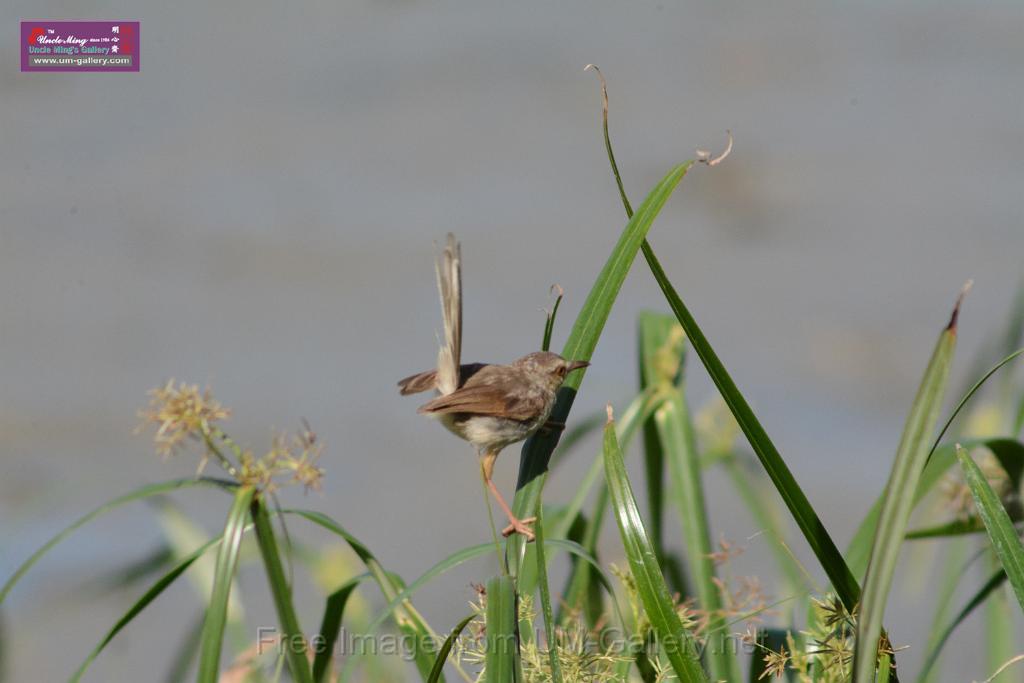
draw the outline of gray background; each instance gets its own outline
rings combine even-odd
[[[77,515],[130,487],[193,471],[191,457],[161,465],[145,437],[132,434],[147,389],[173,377],[209,384],[236,413],[230,431],[255,449],[306,416],[328,445],[323,493],[287,498],[335,515],[372,546],[388,566],[411,578],[456,548],[488,538],[476,467],[470,449],[414,413],[417,400],[398,397],[393,381],[433,364],[439,315],[432,277],[432,243],[452,229],[464,243],[467,360],[507,361],[537,347],[550,283],[567,291],[556,349],[624,222],[603,153],[597,81],[581,67],[596,61],[611,81],[613,136],[634,203],[668,168],[701,147],[720,149],[726,127],[736,134],[736,151],[721,168],[693,170],[655,224],[650,238],[669,273],[841,546],[884,483],[908,405],[938,330],[965,278],[977,280],[963,317],[958,379],[985,338],[1000,331],[1021,276],[1024,11],[1019,3],[867,3],[840,9],[816,3],[528,3],[312,2],[280,10],[273,3],[11,2],[0,9],[0,286],[0,520],[0,574],[7,575],[42,541]],[[63,680],[128,603],[131,594],[71,596],[78,583],[158,545],[159,532],[149,512],[141,506],[89,526],[37,568],[5,604],[7,680]],[[141,74],[19,74],[16,21],[32,17],[141,19]],[[577,403],[576,416],[626,402],[635,385],[635,315],[644,307],[665,308],[646,268],[638,263],[619,298]],[[152,608],[98,660],[89,680],[154,680],[199,605],[183,586]],[[749,547],[737,570],[772,577],[768,550],[720,475],[710,475],[713,531]],[[897,583],[890,619],[894,640],[916,646],[902,658],[914,670],[931,610],[921,595],[935,579],[920,562]],[[453,624],[493,564],[480,561],[427,588],[419,603],[439,630]],[[597,447],[590,441],[550,481],[547,499],[565,502]],[[212,533],[221,524],[226,501],[206,493],[180,496]],[[950,661],[948,681],[989,675],[972,655]],[[498,463],[497,480],[510,494],[519,452],[512,448]],[[713,392],[700,370],[693,372],[693,402],[705,403]],[[308,629],[319,619],[317,596],[300,594]],[[958,636],[980,660],[977,623]],[[605,559],[622,561],[614,536],[607,537]],[[263,591],[262,575],[250,572],[252,591]]]

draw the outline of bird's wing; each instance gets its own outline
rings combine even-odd
[[[440,396],[420,407],[417,412],[435,414],[464,413],[474,415],[501,417],[524,421],[537,417],[543,407],[540,401],[526,398],[510,398],[508,393],[493,385],[480,384],[461,388],[448,395]]]
[[[461,352],[462,332],[461,249],[453,234],[449,233],[447,237],[447,243],[438,260],[436,268],[438,286],[442,309],[444,339],[438,354],[436,385],[441,394],[451,394],[461,385],[459,375]]]

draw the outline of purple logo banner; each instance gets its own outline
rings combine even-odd
[[[140,23],[128,21],[75,21],[32,20],[21,22],[21,72],[139,72],[139,52]]]

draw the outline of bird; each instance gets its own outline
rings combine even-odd
[[[419,407],[417,412],[436,418],[451,432],[469,443],[477,450],[484,482],[508,518],[509,524],[502,531],[503,537],[521,533],[529,542],[535,538],[530,526],[536,518],[517,518],[493,481],[492,474],[496,458],[505,447],[525,439],[540,429],[563,427],[549,421],[558,390],[569,373],[588,367],[590,362],[583,360],[568,360],[555,353],[544,351],[530,353],[508,364],[471,363],[461,364],[462,314],[461,247],[451,232],[437,261],[436,276],[441,302],[444,335],[438,353],[437,368],[406,377],[398,382],[401,396],[434,390],[438,396]]]

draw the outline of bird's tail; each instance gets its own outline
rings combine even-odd
[[[437,388],[442,395],[450,394],[459,387],[459,371],[461,359],[462,326],[461,277],[461,255],[460,246],[453,234],[448,233],[446,245],[438,259],[436,269],[438,286],[442,308],[444,336],[438,355],[437,370]]]

